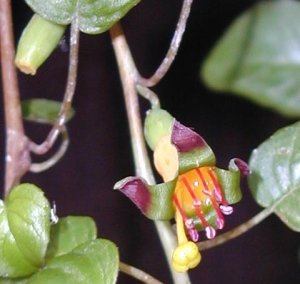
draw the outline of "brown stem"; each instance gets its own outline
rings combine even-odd
[[[147,284],[164,284],[145,272],[137,268],[122,262],[120,262],[119,266],[119,270],[124,273],[131,276],[131,277],[135,278],[140,281]]]
[[[136,167],[136,175],[141,176],[148,180],[152,184],[154,179],[152,174],[149,174],[150,163],[147,158],[147,153],[143,137],[143,133],[138,100],[135,80],[136,82],[137,71],[131,55],[130,50],[124,37],[124,34],[120,25],[118,23],[112,27],[110,31],[117,60],[125,99],[125,104],[127,112],[131,136],[134,137],[132,144],[134,159]]]
[[[168,51],[164,59],[153,75],[148,79],[141,77],[143,76],[138,75],[138,84],[149,87],[155,86],[165,75],[171,66],[177,54],[182,38],[184,32],[186,27],[186,23],[190,13],[191,7],[193,0],[184,0],[180,15],[175,32],[173,37]]]
[[[11,0],[0,0],[0,13],[1,63],[2,72],[3,92],[5,118],[6,140],[5,169],[5,195],[7,195],[10,189],[19,182],[22,176],[28,171],[30,164],[30,157],[28,149],[28,140],[24,133],[22,117],[21,112],[19,91],[16,70],[14,64],[14,57],[15,53],[12,21]]]
[[[62,141],[59,148],[56,153],[47,160],[39,163],[32,163],[29,170],[32,172],[37,173],[47,170],[56,164],[64,155],[69,145],[69,137],[67,129],[64,125],[61,127]]]
[[[55,142],[58,137],[59,133],[62,132],[63,127],[66,122],[67,116],[70,110],[75,91],[76,86],[78,63],[79,41],[79,34],[80,34],[78,26],[78,18],[79,17],[75,16],[72,22],[71,27],[70,44],[69,65],[68,76],[67,81],[66,88],[62,105],[59,115],[53,127],[50,131],[45,141],[39,145],[38,145],[33,142],[30,143],[30,150],[34,153],[39,155],[43,155],[51,149]]]

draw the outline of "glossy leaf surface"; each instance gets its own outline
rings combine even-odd
[[[50,219],[50,206],[42,191],[32,184],[21,184],[14,188],[7,197],[5,202],[0,201],[0,276],[5,277],[19,277],[28,275],[39,269],[43,265],[49,239]]]
[[[256,201],[263,207],[272,207],[273,211],[280,217],[283,222],[293,230],[300,231],[300,143],[300,122],[296,124],[286,127],[276,132],[271,138],[267,140],[254,150],[250,159],[250,166],[252,173],[249,177],[249,185],[252,193]]]
[[[104,32],[123,17],[127,12],[137,4],[141,0],[68,0],[26,0],[26,3],[37,13],[49,20],[59,24],[70,24],[76,12],[78,12],[79,22],[79,27],[81,31],[90,34],[98,34]]]
[[[70,216],[61,218],[57,224],[53,225],[50,236],[51,236],[47,254],[47,258],[51,258],[65,254],[71,251],[78,246],[88,241],[95,240],[97,236],[97,229],[95,223],[92,218],[88,217],[78,216]]]
[[[59,114],[61,107],[61,103],[56,101],[45,99],[30,99],[22,102],[22,112],[23,118],[29,121],[43,123],[53,124],[56,120]],[[67,115],[67,121],[71,119],[74,115],[75,112],[72,108]]]
[[[87,242],[77,247],[68,253],[54,258],[48,262],[45,268],[30,278],[26,284],[38,284],[42,283],[53,284],[61,283],[72,284],[88,283],[107,284],[111,284],[116,283],[116,280],[118,272],[119,260],[117,247],[110,241],[102,239],[98,239],[93,241]]]
[[[300,54],[299,50],[300,44],[300,27],[299,23],[300,13],[300,4],[298,1],[286,0],[282,1],[262,1],[236,19],[228,29],[220,40],[216,45],[204,63],[202,70],[202,76],[206,84],[213,89],[222,92],[229,92],[246,97],[251,100],[259,104],[275,110],[286,116],[300,116],[300,82],[298,79],[300,75]]]

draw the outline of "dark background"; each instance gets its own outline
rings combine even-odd
[[[71,214],[92,216],[97,222],[100,236],[113,240],[119,247],[121,260],[138,267],[158,278],[165,283],[172,283],[153,223],[140,214],[134,205],[121,194],[112,190],[113,184],[120,179],[134,173],[127,123],[118,73],[109,36],[107,33],[97,36],[81,35],[78,84],[74,104],[77,114],[69,125],[71,144],[63,160],[47,172],[40,174],[27,174],[23,181],[32,182],[44,189],[49,200],[55,200],[59,217]],[[194,0],[191,14],[179,53],[169,73],[154,90],[159,94],[162,106],[183,123],[194,127],[206,140],[214,150],[220,167],[227,167],[228,160],[234,156],[247,160],[252,150],[279,128],[293,122],[265,109],[256,106],[251,103],[236,97],[215,94],[206,89],[199,79],[199,67],[210,49],[228,25],[239,13],[252,5],[255,1],[213,0]],[[299,234],[290,231],[276,216],[272,216],[242,236],[224,245],[202,253],[203,259],[201,265],[190,273],[193,283],[269,284],[300,283],[300,270],[299,257],[300,239]],[[162,59],[166,51],[176,24],[182,2],[178,0],[143,0],[122,22],[137,65],[142,74],[146,76],[151,75]],[[22,98],[42,97],[60,100],[63,95],[66,78],[68,53],[59,47],[35,77],[19,75]],[[247,220],[261,210],[251,198],[245,181],[243,185],[244,197],[242,202],[235,206],[235,214],[229,217],[225,231]],[[31,15],[30,9],[21,1],[13,1],[16,39],[20,36],[23,27]],[[42,142],[49,129],[44,127],[26,124],[27,133],[35,142]],[[1,116],[1,155],[4,156],[3,110]],[[131,278],[120,274],[118,283],[139,283]],[[141,106],[143,111],[148,108],[148,103],[141,99]],[[0,169],[3,181],[3,162]],[[34,157],[34,161],[39,161],[40,157]]]

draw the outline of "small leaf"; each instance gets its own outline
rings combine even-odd
[[[251,191],[256,201],[263,207],[272,207],[273,211],[280,217],[283,222],[293,230],[300,231],[300,143],[300,122],[284,128],[278,131],[270,138],[260,145],[252,154],[250,160],[250,166],[252,173],[248,179]]]
[[[30,99],[22,102],[22,112],[23,118],[29,121],[41,123],[44,123],[53,124],[56,120],[59,114],[61,107],[61,103],[56,101],[45,99]],[[75,111],[71,108],[67,115],[67,121],[71,119],[74,115]]]
[[[37,270],[43,265],[47,247],[49,240],[50,218],[50,206],[42,191],[32,184],[22,184],[15,187],[6,198],[5,203],[1,200],[0,205],[0,276],[5,277],[20,277],[29,275]]]
[[[299,38],[300,30],[299,20],[300,16],[300,4],[298,1],[286,0],[284,1],[261,1],[252,8],[244,13],[234,21],[212,51],[204,63],[202,70],[202,76],[205,83],[214,90],[225,92],[229,92],[246,97],[251,100],[259,104],[275,110],[286,116],[300,116],[300,84],[298,79],[300,75],[300,61],[299,50],[300,42]]]
[[[117,247],[110,241],[102,239],[99,239],[82,244],[67,254],[56,257],[48,262],[45,268],[31,277],[27,284],[36,284],[45,283],[49,284],[66,283],[75,284],[86,283],[109,284],[116,283],[119,262],[118,251]]]
[[[120,0],[116,1],[108,0],[49,0],[46,1],[42,0],[26,0],[26,3],[37,13],[49,20],[59,24],[70,24],[76,12],[77,6],[78,4],[79,24],[79,29],[83,32],[90,34],[97,34],[102,33],[109,29],[114,24],[118,21],[132,8],[141,0]]]
[[[95,240],[97,236],[97,229],[95,223],[92,218],[83,216],[68,216],[60,219],[58,223],[52,226],[51,230],[49,248],[48,246],[47,259],[51,258],[65,254],[71,251],[76,247],[88,241]]]

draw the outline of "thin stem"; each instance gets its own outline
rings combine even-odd
[[[227,232],[213,239],[197,243],[200,250],[204,250],[212,248],[222,244],[239,236],[251,229],[269,216],[273,213],[273,207],[268,207],[250,219],[246,222]]]
[[[37,173],[42,172],[47,170],[56,164],[64,155],[69,145],[69,137],[68,132],[65,126],[64,125],[61,127],[62,141],[59,148],[55,154],[47,160],[43,162],[39,163],[32,163],[29,170],[32,172]]]
[[[16,71],[14,64],[14,56],[15,54],[12,21],[11,0],[0,0],[0,18],[1,60],[4,106],[5,118],[6,140],[5,171],[5,188],[4,194],[7,195],[10,189],[19,182],[22,176],[28,171],[30,164],[30,157],[28,149],[28,140],[25,135],[23,125],[21,112],[19,90]]]
[[[136,171],[136,175],[144,178],[148,183],[153,184],[155,183],[145,145],[138,101],[136,86],[137,71],[124,35],[120,25],[118,24],[112,27],[110,31],[113,45],[119,69],[122,84],[124,93],[125,104],[127,113],[134,159]],[[155,225],[165,253],[168,259],[173,279],[175,284],[186,284],[190,283],[189,277],[186,273],[178,274],[171,269],[170,262],[170,256],[176,245],[176,239],[171,227],[170,222],[160,221],[155,221]]]
[[[190,13],[191,7],[193,0],[184,0],[179,18],[176,29],[174,34],[168,51],[160,66],[159,66],[155,72],[151,77],[147,79],[142,77],[143,76],[138,75],[138,84],[149,87],[155,86],[165,75],[171,66],[177,54],[179,47],[181,43],[182,37],[186,27],[186,23]]]
[[[140,85],[136,85],[136,88],[139,94],[150,102],[152,109],[159,108],[160,108],[160,102],[158,97],[153,91],[146,87]]]
[[[71,24],[70,41],[69,67],[65,93],[60,112],[58,117],[55,123],[49,133],[46,139],[42,144],[38,145],[33,142],[30,143],[30,149],[34,154],[42,155],[46,153],[54,144],[59,134],[67,119],[67,115],[70,110],[76,87],[77,74],[78,66],[79,38],[80,34],[78,24],[78,16],[75,16]]]
[[[149,284],[163,284],[163,283],[156,279],[154,277],[139,269],[130,265],[120,262],[119,266],[119,270],[124,273],[144,283]]]

